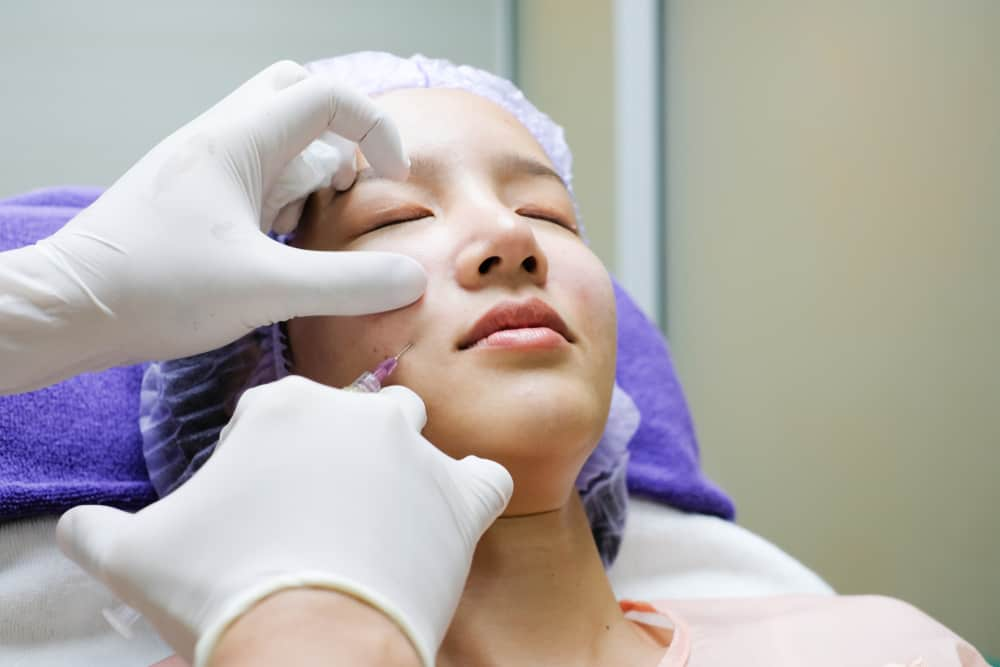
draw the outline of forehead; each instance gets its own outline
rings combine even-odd
[[[402,89],[377,96],[377,103],[397,124],[407,153],[462,160],[498,152],[514,152],[533,157],[551,167],[551,162],[531,133],[509,112],[497,104],[478,95],[459,89]]]

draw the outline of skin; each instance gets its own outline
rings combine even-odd
[[[419,667],[421,663],[415,650],[406,637],[383,613],[356,599],[327,590],[309,589],[293,589],[279,592],[261,601],[236,621],[222,636],[207,667],[270,667],[275,664],[290,667],[327,667],[331,665],[351,665],[359,667]],[[188,667],[188,662],[175,655],[156,663],[150,667]]]
[[[606,577],[573,481],[605,428],[613,384],[616,342],[615,300],[607,271],[579,236],[572,199],[561,180],[547,171],[553,166],[535,139],[513,116],[488,100],[461,90],[400,90],[379,97],[380,106],[398,125],[412,162],[410,179],[402,184],[375,178],[359,155],[359,179],[349,192],[320,191],[309,201],[295,244],[308,249],[393,251],[413,256],[428,272],[428,287],[422,300],[396,311],[361,317],[321,317],[297,319],[288,324],[295,371],[331,386],[342,386],[413,341],[390,380],[411,388],[426,402],[428,418],[424,436],[456,459],[472,454],[500,461],[514,477],[514,496],[505,514],[485,533],[477,548],[464,595],[439,655],[439,665],[656,665],[662,656],[664,637],[654,638],[623,617]],[[547,350],[461,349],[458,344],[480,316],[500,302],[536,297],[553,307],[567,324],[572,342]],[[380,224],[409,220],[377,229]]]

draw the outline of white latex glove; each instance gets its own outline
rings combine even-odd
[[[510,501],[513,482],[502,465],[480,458],[451,459],[419,435],[426,419],[423,402],[403,387],[390,387],[377,394],[358,394],[332,389],[294,375],[244,393],[215,453],[191,480],[170,495],[133,515],[100,505],[75,507],[61,517],[56,531],[61,550],[141,613],[180,655],[200,667],[207,662],[222,632],[251,606],[276,590],[300,587],[329,588],[356,596],[385,613],[409,636],[425,665],[431,666],[460,599],[477,541]]]
[[[311,74],[295,63],[280,62],[264,70],[210,110],[160,143],[89,207],[51,237],[29,247],[0,254],[0,394],[33,389],[81,372],[145,360],[187,356],[223,345],[257,327],[297,316],[369,313],[400,307],[420,297],[427,280],[420,265],[408,257],[387,253],[323,253],[291,248],[265,236],[280,211],[283,232],[294,226],[303,196],[333,179],[336,186],[349,187],[355,175],[353,140],[379,174],[398,179],[406,178],[409,166],[395,125],[366,96]],[[323,140],[302,151],[322,134]]]
[[[261,224],[264,231],[268,221],[272,221],[270,227],[275,233],[286,234],[294,230],[301,216],[307,196],[314,191],[332,185],[338,191],[348,190],[353,184],[357,176],[356,144],[332,132],[324,132],[320,138],[314,141],[299,155],[288,164],[266,198],[263,206]]]

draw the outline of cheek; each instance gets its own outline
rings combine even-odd
[[[427,290],[422,298],[409,306],[389,312],[355,317],[323,317],[301,318],[289,322],[288,329],[296,372],[319,382],[333,386],[343,386],[354,380],[358,375],[397,353],[411,342],[419,345],[428,311],[443,270],[442,254],[430,234],[414,235],[415,230],[401,227],[398,231],[361,237],[335,249],[350,251],[384,251],[406,255],[420,262],[430,278]],[[391,380],[398,383],[405,365],[403,361]],[[422,353],[415,350],[406,353],[406,361],[411,362]]]
[[[602,271],[600,275],[592,275],[586,280],[577,281],[574,287],[575,295],[586,317],[585,324],[594,341],[597,346],[614,349],[616,340],[616,304],[610,276]]]
[[[295,372],[314,380],[331,386],[340,387],[347,385],[365,370],[369,370],[389,356],[397,354],[409,341],[406,335],[413,315],[407,312],[416,309],[415,305],[395,311],[360,317],[316,317],[295,319],[288,323],[289,343],[291,347]]]
[[[615,297],[610,276],[604,266],[588,247],[579,245],[553,249],[551,256],[550,281],[564,294],[567,307],[571,309],[574,322],[585,339],[590,343],[588,351],[596,365],[606,372],[606,367],[610,365],[612,374],[615,359],[617,328]]]

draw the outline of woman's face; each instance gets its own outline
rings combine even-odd
[[[424,297],[408,307],[369,316],[299,318],[288,323],[295,372],[332,386],[342,386],[412,342],[387,384],[401,384],[415,391],[426,403],[428,418],[424,436],[455,459],[471,454],[499,461],[511,472],[516,486],[508,516],[560,508],[568,500],[576,476],[604,430],[612,388],[616,352],[614,298],[607,271],[579,237],[571,197],[536,140],[514,117],[490,101],[461,90],[413,89],[384,94],[378,102],[398,125],[413,165],[406,183],[379,179],[359,156],[359,177],[351,190],[337,194],[331,189],[315,193],[308,204],[294,245],[313,250],[389,251],[408,255],[423,264],[429,279]]]

